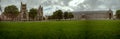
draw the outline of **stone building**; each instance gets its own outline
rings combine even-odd
[[[28,14],[26,4],[24,4],[21,2],[20,14],[18,15],[17,19],[22,21],[29,20],[29,12]]]
[[[43,18],[43,7],[41,6],[39,6],[37,13],[37,15],[35,19],[38,21],[43,20],[44,16]]]
[[[74,20],[105,20],[112,19],[113,18],[113,14],[112,10],[107,10],[109,11],[85,11],[73,12],[74,18]]]
[[[3,14],[0,15],[0,20],[5,21],[29,21],[30,20],[29,15],[27,8],[27,5],[22,3],[21,1],[21,6],[20,11],[17,17],[14,19],[8,17]],[[37,16],[36,16],[34,21],[42,21],[43,19],[43,7],[39,6],[37,13]]]

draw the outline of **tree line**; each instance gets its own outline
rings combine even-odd
[[[120,10],[116,10],[116,15],[115,13],[116,19],[118,19],[119,21],[120,17]]]
[[[54,19],[59,20],[64,19],[67,20],[65,19],[70,19],[74,17],[75,16],[71,13],[73,12],[66,12],[68,11],[64,12],[62,10],[58,10],[52,13],[54,14],[50,16],[49,15],[48,19]]]

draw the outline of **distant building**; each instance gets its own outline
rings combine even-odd
[[[37,13],[37,15],[35,19],[38,21],[41,20],[43,20],[44,16],[43,18],[43,7],[41,6],[39,6]]]
[[[112,19],[113,18],[113,14],[112,10],[107,10],[109,11],[85,11],[73,12],[74,18],[74,20],[105,20]]]
[[[0,7],[0,14],[2,12],[1,5]]]
[[[22,3],[21,1],[21,6],[19,14],[15,19],[10,18],[6,16],[2,13],[0,16],[0,20],[5,21],[27,21],[31,20],[29,16],[28,10],[27,9],[27,5]],[[43,7],[39,6],[37,13],[37,15],[34,20],[35,21],[39,21],[43,20]]]
[[[20,10],[21,8],[20,13],[17,18],[22,21],[29,20],[29,13],[27,12],[27,8],[25,3],[24,5],[21,1],[21,6]]]

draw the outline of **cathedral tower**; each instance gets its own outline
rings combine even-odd
[[[29,20],[29,13],[28,15],[26,4],[23,4],[21,1],[21,6],[20,15],[21,13],[20,17],[21,21],[25,21]]]
[[[0,12],[2,12],[2,9],[0,4]]]
[[[113,12],[110,8],[108,12],[109,14],[109,19],[112,19],[113,17]]]
[[[37,13],[36,21],[37,20],[38,21],[43,20],[43,7],[39,6]]]

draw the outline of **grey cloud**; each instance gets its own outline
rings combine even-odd
[[[22,2],[27,4],[28,9],[33,8],[38,8],[41,4],[44,8],[44,12],[47,13],[52,13],[54,11],[59,9],[71,11],[80,11],[93,10],[108,10],[110,7],[113,11],[114,10],[120,9],[120,0],[83,0],[85,1],[76,6],[69,6],[69,2],[73,0],[22,0]],[[19,9],[20,7],[21,0],[1,0],[1,5],[3,10],[4,8],[5,7],[9,5],[16,5]],[[82,0],[78,0],[80,1]]]
[[[110,8],[115,10],[116,9],[120,9],[120,5],[118,4],[120,4],[120,0],[85,0],[84,3],[80,4],[79,6],[87,5],[89,7],[82,7],[85,9],[90,8],[87,10],[97,10],[95,9],[99,10],[101,8],[98,6],[102,6],[102,5],[106,7],[105,9],[104,7],[105,10]]]

